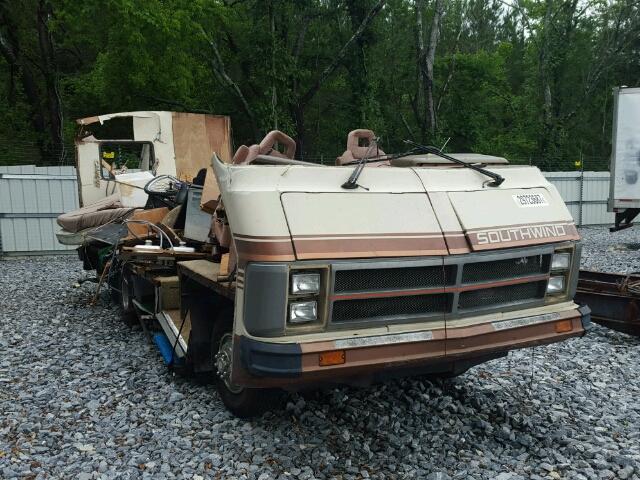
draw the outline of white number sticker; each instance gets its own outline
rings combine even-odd
[[[513,195],[513,199],[519,207],[540,207],[549,205],[545,197],[540,193],[531,193],[529,194],[521,194]]]

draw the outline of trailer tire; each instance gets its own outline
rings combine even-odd
[[[121,317],[124,323],[131,326],[132,325],[137,324],[137,313],[133,304],[133,291],[131,273],[127,268],[123,268],[120,277],[120,285],[119,304],[121,312]]]
[[[274,389],[260,389],[237,386],[230,383],[230,366],[232,352],[233,318],[233,308],[227,306],[219,314],[213,328],[211,346],[211,357],[214,367],[217,389],[224,405],[233,415],[244,419],[259,416],[278,405],[282,392]]]

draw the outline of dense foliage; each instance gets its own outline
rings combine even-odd
[[[532,161],[544,168],[573,168],[575,161],[584,156],[587,169],[605,167],[610,148],[613,86],[640,84],[640,5],[632,0],[120,0],[0,0],[0,163],[73,163],[74,118],[109,112],[156,109],[231,114],[235,144],[250,143],[270,129],[279,128],[297,139],[301,158],[330,162],[344,149],[347,131],[356,128],[374,128],[386,151],[401,151],[406,138],[438,145],[446,144],[447,151],[472,151],[502,155],[521,161]]]

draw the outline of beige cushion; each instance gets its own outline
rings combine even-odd
[[[118,193],[97,201],[90,205],[62,214],[57,218],[57,222],[62,228],[68,232],[74,233],[88,228],[100,226],[114,220],[118,220],[127,216],[134,208],[124,208],[120,202]]]

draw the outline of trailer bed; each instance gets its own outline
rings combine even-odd
[[[587,304],[591,310],[591,317],[593,321],[611,329],[636,336],[640,336],[640,275],[628,275],[580,270],[578,288],[575,298],[576,302]]]

